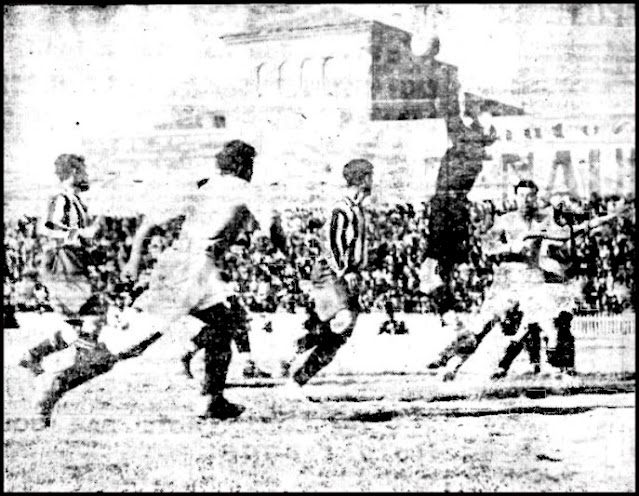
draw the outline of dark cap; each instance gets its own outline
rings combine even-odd
[[[373,167],[372,163],[365,159],[353,159],[346,164],[343,169],[343,175],[346,181],[349,186],[357,186],[361,184],[365,177],[373,172]]]

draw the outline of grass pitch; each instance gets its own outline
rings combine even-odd
[[[170,359],[170,344],[159,342],[157,351],[117,365],[114,370],[69,393],[57,406],[51,430],[32,429],[32,399],[38,381],[10,361],[30,337],[21,329],[5,332],[4,405],[4,488],[8,491],[431,491],[627,491],[635,489],[635,422],[634,375],[584,376],[570,379],[515,377],[488,386],[467,379],[444,384],[428,373],[323,375],[307,386],[308,400],[289,400],[279,395],[281,381],[248,381],[231,376],[227,397],[248,407],[236,421],[200,421],[197,416],[205,405],[197,381],[188,381],[181,373],[178,361]],[[201,362],[195,362],[195,376],[201,374]]]

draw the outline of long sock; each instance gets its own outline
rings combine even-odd
[[[340,347],[346,342],[346,336],[334,335],[325,336],[323,340],[311,353],[305,362],[293,375],[293,379],[300,385],[304,385],[320,371],[331,363]]]
[[[203,393],[213,396],[222,395],[226,384],[226,378],[232,355],[231,342],[231,337],[229,333],[224,333],[216,339],[205,348],[205,381]]]
[[[61,331],[54,332],[53,338],[47,338],[29,350],[29,358],[36,362],[40,362],[45,357],[57,351],[63,350],[69,346],[62,337]]]

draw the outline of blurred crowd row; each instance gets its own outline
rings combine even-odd
[[[390,303],[395,311],[429,313],[441,309],[443,294],[447,298],[446,307],[465,312],[477,310],[482,303],[485,290],[492,282],[493,265],[482,252],[481,235],[489,225],[491,216],[516,208],[516,203],[500,205],[488,201],[471,204],[467,260],[455,266],[446,291],[423,293],[420,269],[427,256],[429,232],[429,204],[398,204],[369,212],[368,232],[370,241],[369,266],[361,272],[360,304],[365,311],[387,309]],[[309,279],[313,262],[320,252],[320,230],[324,220],[321,209],[296,207],[281,212],[275,217],[270,239],[266,237],[255,243],[249,242],[249,234],[242,236],[224,260],[226,274],[250,309],[257,312],[294,311],[309,304],[308,298],[300,288],[300,281]],[[554,204],[556,214],[563,211],[568,222],[578,222],[595,215],[601,215],[625,202],[632,206],[632,214],[617,217],[602,231],[577,238],[572,245],[572,275],[582,285],[583,293],[579,303],[582,312],[617,313],[634,309],[634,204],[627,199],[615,197],[605,199],[594,197],[587,202],[563,198]],[[93,262],[89,269],[96,289],[108,295],[119,304],[127,305],[147,287],[151,272],[159,254],[179,236],[182,219],[178,218],[152,231],[145,245],[141,276],[135,284],[120,281],[120,271],[129,256],[133,237],[141,218],[106,218],[94,241],[88,246]],[[20,311],[50,311],[47,289],[39,282],[38,271],[42,258],[42,239],[36,232],[36,218],[26,218],[4,225],[5,262],[4,279],[4,302]]]

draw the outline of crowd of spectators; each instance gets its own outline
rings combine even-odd
[[[320,230],[324,222],[321,209],[294,207],[278,214],[270,239],[266,237],[255,243],[249,243],[249,234],[243,235],[224,260],[226,274],[249,308],[256,312],[294,311],[309,304],[308,298],[300,287],[300,281],[309,279],[314,259],[320,254]],[[404,312],[431,313],[438,309],[437,293],[425,293],[421,291],[420,268],[427,255],[429,204],[423,203],[417,206],[401,204],[376,209],[369,217],[368,228],[370,247],[368,269],[361,271],[360,304],[365,311],[391,309]],[[574,222],[619,208],[620,204],[632,205],[632,214],[617,217],[603,230],[577,237],[573,245],[573,275],[583,284],[582,312],[620,313],[628,309],[634,310],[634,204],[617,196],[605,199],[594,197],[588,202],[563,203],[556,208],[570,209]],[[95,288],[123,304],[130,302],[145,289],[157,256],[178,237],[182,219],[178,218],[152,231],[146,244],[140,277],[135,284],[120,281],[119,273],[129,256],[139,218],[106,218],[96,238],[88,248],[94,262],[90,269]],[[36,218],[25,218],[13,223],[5,223],[4,302],[20,310],[50,311],[46,288],[37,280],[43,241],[36,232]],[[451,278],[446,281],[453,296],[453,310],[465,312],[475,310],[481,305],[486,287],[491,283],[492,265],[482,252],[481,234],[486,230],[491,216],[515,208],[515,204],[496,205],[488,201],[472,204],[470,215],[468,259],[454,268]]]
[[[574,255],[577,262],[574,268],[574,274],[581,282],[583,289],[583,308],[585,312],[600,313],[620,313],[628,309],[634,309],[635,282],[634,277],[635,244],[634,237],[636,222],[634,204],[628,200],[614,196],[605,201],[594,195],[590,202],[580,205],[577,211],[583,217],[594,215],[602,215],[629,207],[632,214],[615,217],[602,231],[593,232],[588,235],[577,237],[574,248]]]

